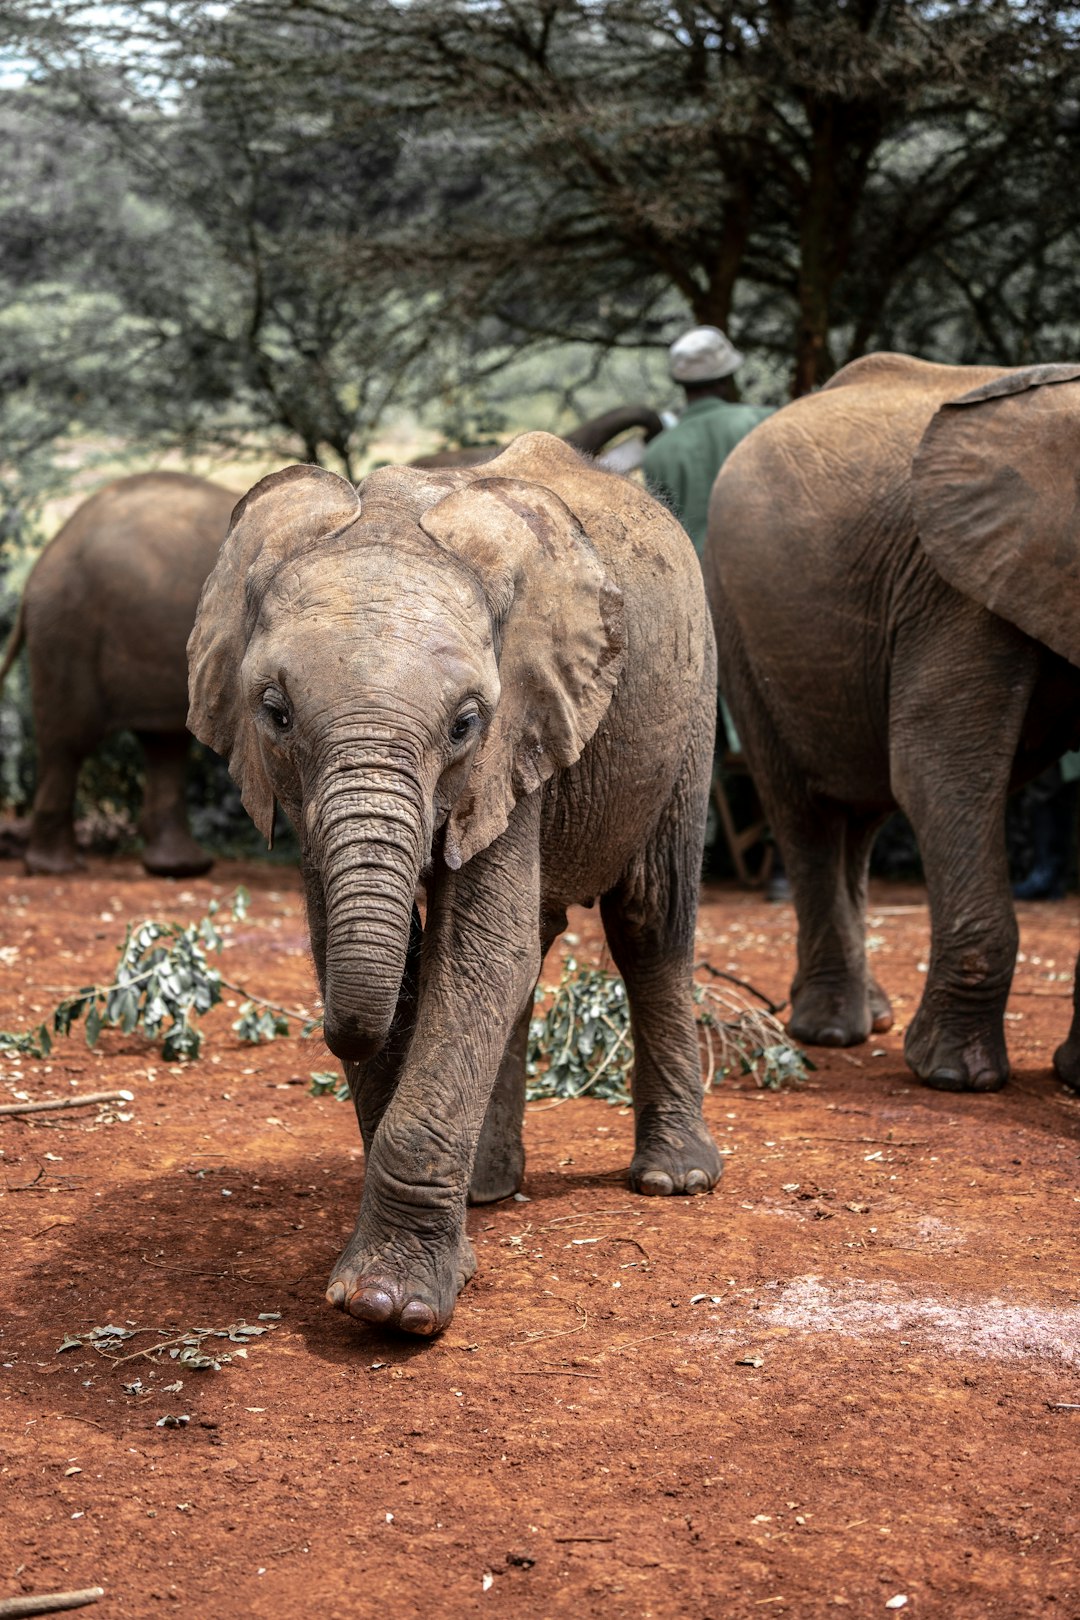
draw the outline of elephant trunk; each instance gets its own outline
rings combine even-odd
[[[586,453],[595,455],[617,435],[633,427],[642,427],[646,443],[663,430],[663,422],[655,411],[644,405],[629,405],[615,408],[580,425],[565,436],[565,442]]]
[[[379,765],[339,765],[332,780],[315,802],[309,817],[309,861],[318,866],[323,905],[324,967],[324,1034],[328,1045],[338,1058],[362,1061],[377,1053],[386,1040],[398,1000],[405,967],[415,891],[430,839],[419,787],[411,775],[397,765],[384,762]]]

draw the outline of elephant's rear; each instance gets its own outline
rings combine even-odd
[[[762,777],[775,770],[778,749],[803,783],[846,801],[889,802],[888,746],[885,730],[890,649],[899,602],[910,598],[911,571],[929,570],[920,552],[911,517],[908,479],[911,457],[939,403],[998,373],[987,370],[934,366],[902,356],[882,355],[855,362],[819,393],[794,402],[758,427],[730,456],[714,485],[703,568],[716,631],[721,689],[729,700],[751,763]]]
[[[235,495],[212,482],[182,474],[154,473],[116,480],[81,505],[44,551],[28,582],[24,598],[25,629],[34,671],[41,660],[34,647],[63,648],[63,658],[97,704],[102,729],[182,730],[186,711],[186,643],[202,587],[226,533]]]

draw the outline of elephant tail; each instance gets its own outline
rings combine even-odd
[[[3,684],[25,641],[24,598],[20,598],[16,620],[8,640],[0,667],[0,689]]]

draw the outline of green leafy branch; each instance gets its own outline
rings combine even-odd
[[[633,1048],[626,989],[620,977],[599,967],[580,966],[573,957],[566,958],[558,985],[536,990],[536,1003],[547,1003],[530,1024],[527,1058],[527,1098],[565,1100],[586,1095],[620,1105],[630,1101]],[[738,989],[694,980],[693,994],[706,1067],[705,1086],[733,1071],[753,1076],[759,1086],[773,1088],[801,1082],[813,1064],[788,1038],[775,1013],[780,1010],[741,980]],[[704,964],[697,964],[719,980],[735,981]],[[750,1004],[745,991],[765,1002],[763,1008]]]
[[[246,997],[232,1028],[242,1041],[258,1044],[290,1033],[290,1017],[302,1020],[302,1034],[310,1034],[320,1021],[260,997],[225,978],[208,960],[208,951],[221,952],[230,927],[219,919],[221,903],[211,900],[204,917],[191,924],[150,920],[126,927],[115,978],[110,984],[85,986],[67,996],[56,1006],[52,1021],[53,1034],[66,1037],[78,1021],[83,1018],[87,1045],[93,1050],[104,1028],[117,1028],[127,1035],[137,1031],[154,1043],[160,1042],[164,1061],[191,1060],[199,1056],[203,1037],[196,1021],[221,1001],[225,989]],[[36,1057],[48,1056],[53,1042],[45,1023],[28,1032],[0,1032],[0,1050]],[[243,921],[251,898],[242,886],[231,897],[231,919]]]

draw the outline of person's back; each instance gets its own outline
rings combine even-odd
[[[734,398],[733,375],[743,358],[719,328],[703,325],[686,332],[670,347],[669,358],[670,375],[686,390],[687,406],[677,423],[651,441],[644,456],[643,469],[647,486],[679,519],[700,555],[706,538],[709,496],[717,474],[730,452],[756,424],[771,413],[772,408],[742,404]]]
[[[700,557],[707,533],[709,496],[718,471],[729,454],[746,434],[770,413],[772,408],[730,402],[716,396],[705,396],[689,404],[676,425],[658,436],[646,449],[642,467],[648,488],[673,511],[689,534]]]

